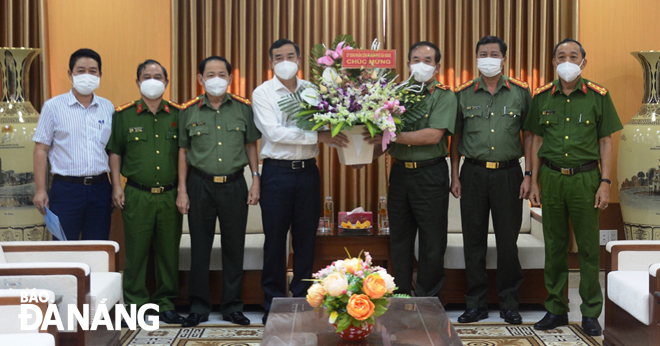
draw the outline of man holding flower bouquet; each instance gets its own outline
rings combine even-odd
[[[315,239],[321,207],[320,192],[320,177],[315,157],[319,152],[318,143],[328,143],[345,147],[348,139],[343,133],[333,137],[329,131],[312,131],[300,129],[290,115],[283,111],[278,103],[283,98],[310,85],[310,82],[297,78],[298,67],[300,60],[300,47],[288,39],[280,39],[273,43],[269,50],[270,60],[275,76],[255,89],[253,93],[253,105],[255,124],[262,134],[260,157],[263,161],[261,184],[261,206],[264,232],[265,236],[262,284],[265,296],[265,307],[267,311],[263,318],[264,325],[268,317],[268,313],[273,297],[286,297],[286,261],[288,254],[287,234],[290,228],[294,252],[293,263],[293,279],[289,287],[294,297],[304,297],[311,282],[302,280],[311,278],[314,258]]]
[[[440,68],[441,51],[433,43],[422,41],[411,46],[408,56],[410,69],[416,83],[423,86],[421,93],[424,97],[421,101],[425,111],[419,119],[405,126],[391,141],[389,148],[390,155],[396,159],[391,171],[388,198],[388,209],[391,233],[390,238],[394,272],[399,289],[398,293],[411,294],[415,241],[418,230],[419,232],[418,272],[416,286],[416,296],[437,296],[444,282],[444,258],[447,242],[449,183],[448,170],[446,160],[448,153],[448,137],[454,129],[457,103],[454,93],[449,87],[437,82],[435,76]]]

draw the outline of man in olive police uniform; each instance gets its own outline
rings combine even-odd
[[[390,220],[390,242],[395,277],[400,293],[411,294],[415,240],[419,229],[419,248],[416,296],[437,296],[444,282],[444,255],[447,243],[447,236],[449,184],[448,170],[446,162],[448,138],[455,125],[456,109],[456,98],[451,88],[437,82],[435,77],[440,67],[441,52],[436,45],[423,41],[412,45],[409,51],[409,66],[416,81],[425,85],[422,93],[425,97],[422,101],[426,109],[426,114],[412,125],[405,128],[395,138],[395,142],[390,145],[389,154],[396,159],[391,171],[388,198],[388,213]]]
[[[475,322],[488,317],[487,295],[488,281],[486,270],[486,257],[488,242],[489,215],[492,214],[497,250],[497,292],[500,299],[500,317],[510,324],[522,324],[522,319],[518,311],[518,289],[523,279],[522,269],[518,256],[517,241],[522,219],[522,203],[530,188],[532,160],[526,160],[526,170],[524,178],[518,160],[524,154],[529,157],[533,134],[529,131],[525,132],[524,151],[520,133],[531,103],[531,94],[527,83],[501,74],[506,60],[507,45],[499,38],[494,36],[484,36],[476,45],[477,63],[482,76],[457,87],[458,111],[451,149],[452,175],[452,194],[460,200],[467,284],[466,302],[467,310],[457,320],[462,323]],[[459,178],[459,164],[461,155],[466,157]]]
[[[153,243],[156,281],[156,290],[151,298],[152,303],[159,305],[160,321],[181,324],[184,319],[174,311],[174,306],[171,300],[178,295],[178,258],[183,216],[177,211],[176,200],[178,145],[178,118],[180,106],[170,101],[163,100],[163,94],[168,81],[166,69],[154,60],[147,60],[138,66],[136,83],[141,93],[141,99],[116,108],[113,118],[111,138],[107,146],[113,186],[112,198],[114,207],[122,210],[126,257],[126,264],[123,275],[124,303],[140,306],[149,303],[150,298],[145,283],[149,250]],[[122,191],[120,174],[127,178],[126,188]]]
[[[188,214],[191,239],[191,268],[189,290],[191,313],[183,323],[183,327],[191,327],[207,320],[212,307],[210,294],[209,277],[210,258],[217,218],[220,222],[223,272],[223,286],[221,311],[224,320],[243,325],[249,325],[251,321],[242,314],[243,304],[241,298],[244,246],[248,212],[248,204],[253,205],[258,202],[260,191],[256,142],[261,136],[254,124],[252,109],[248,100],[226,92],[233,78],[230,64],[224,57],[212,56],[203,60],[199,66],[198,82],[204,87],[206,93],[184,104],[180,123],[179,186],[177,205],[181,213]],[[252,186],[249,191],[243,174],[244,168],[248,163],[253,174]]]
[[[583,316],[582,328],[589,335],[600,335],[602,330],[597,319],[602,312],[603,299],[599,279],[599,211],[608,207],[609,197],[612,150],[611,134],[623,129],[608,90],[580,76],[587,63],[585,51],[579,42],[572,39],[566,39],[555,46],[553,61],[560,78],[536,90],[525,126],[535,134],[532,153],[533,159],[533,171],[530,198],[535,205],[539,205],[543,197],[543,228],[545,244],[545,283],[549,293],[546,303],[547,315],[533,326],[541,331],[568,324],[567,312],[568,308],[565,289],[568,276],[567,254],[569,241],[569,217],[573,227],[580,260],[580,286],[579,291],[582,301],[580,308]]]

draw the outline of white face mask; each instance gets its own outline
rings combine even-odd
[[[502,59],[488,57],[484,58],[477,58],[477,66],[479,70],[484,76],[489,77],[493,77],[499,74],[502,70],[501,65]]]
[[[584,60],[583,59],[579,66],[575,64],[567,61],[558,65],[556,69],[558,74],[561,79],[567,82],[571,82],[577,78],[581,73],[581,66]]]
[[[431,66],[427,64],[423,63],[418,63],[410,66],[411,73],[414,77],[416,81],[421,82],[427,82],[434,77],[435,66]]]
[[[163,95],[165,90],[165,84],[161,81],[154,79],[149,79],[140,83],[140,91],[143,96],[149,99],[157,99]]]
[[[222,78],[218,77],[214,77],[207,80],[205,80],[205,84],[204,89],[205,87],[206,92],[212,96],[218,96],[222,95],[227,91],[228,85],[228,81]]]
[[[289,80],[295,77],[298,71],[298,64],[294,62],[288,61],[283,61],[278,63],[274,67],[274,72],[276,76],[283,80]]]
[[[77,75],[73,75],[73,88],[81,94],[84,95],[89,95],[93,93],[95,89],[99,88],[100,81],[100,77],[89,74],[81,74]]]

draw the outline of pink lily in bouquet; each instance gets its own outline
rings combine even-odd
[[[320,65],[324,65],[329,67],[333,65],[337,59],[342,57],[343,50],[353,49],[351,46],[347,45],[344,48],[345,42],[341,41],[337,46],[335,50],[328,49],[326,52],[326,55],[318,59],[317,62]]]
[[[374,117],[377,120],[379,117],[379,113],[384,110],[388,113],[386,121],[390,124],[396,129],[396,125],[394,120],[391,114],[401,114],[405,112],[405,107],[400,105],[400,101],[395,99],[385,102],[382,107],[378,108],[375,112]],[[391,130],[388,128],[383,131],[382,140],[382,150],[385,151],[392,138],[396,138],[396,132]]]

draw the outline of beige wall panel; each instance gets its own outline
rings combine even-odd
[[[97,94],[108,99],[117,106],[140,97],[135,81],[137,64],[149,58],[157,60],[171,72],[171,11],[170,0],[114,0],[110,1],[94,0],[47,0],[46,5],[48,23],[47,40],[49,44],[48,60],[50,75],[50,97],[69,91],[72,86],[67,76],[69,56],[78,48],[91,48],[98,52],[102,59],[102,79]],[[165,97],[170,98],[169,87],[165,93]],[[173,100],[179,102],[186,100]]]
[[[604,86],[609,90],[618,113],[623,124],[629,121],[639,108],[643,93],[643,78],[641,66],[629,52],[641,50],[660,50],[660,32],[657,27],[660,22],[660,1],[654,0],[609,1],[595,0],[581,0],[579,14],[579,38],[586,51],[588,64],[583,73],[584,77]],[[619,202],[617,187],[620,183],[617,178],[616,171],[619,137],[620,131],[613,136],[613,145],[614,159],[612,169],[612,186],[610,192],[611,202]]]

